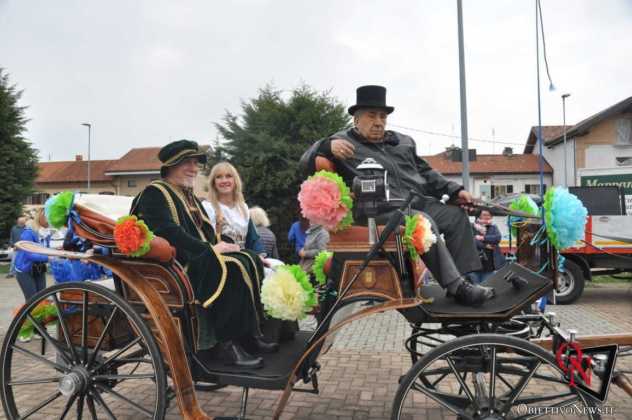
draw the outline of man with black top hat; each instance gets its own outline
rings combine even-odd
[[[161,149],[158,156],[161,162],[161,180],[152,182],[133,201],[131,212],[143,220],[155,234],[164,238],[176,249],[176,259],[186,269],[197,303],[198,327],[197,348],[203,350],[215,347],[228,362],[242,367],[257,368],[263,366],[262,358],[247,353],[242,346],[247,344],[250,350],[262,353],[275,351],[279,346],[262,341],[260,332],[261,308],[259,292],[263,271],[261,260],[256,254],[240,250],[237,245],[219,241],[200,202],[193,194],[193,186],[199,170],[199,165],[206,163],[206,156],[194,141],[180,140],[170,143]]]
[[[446,179],[417,154],[414,139],[401,133],[385,129],[388,115],[394,111],[394,107],[386,105],[386,88],[370,85],[357,88],[357,103],[348,109],[354,120],[354,127],[318,141],[307,150],[301,159],[301,165],[308,173],[314,173],[316,156],[324,156],[334,163],[336,172],[350,185],[358,173],[357,166],[367,158],[373,158],[388,171],[390,195],[391,199],[405,199],[412,189],[430,198],[413,202],[412,207],[425,213],[433,223],[434,229],[443,234],[445,242],[438,236],[438,243],[422,256],[424,262],[435,278],[457,301],[466,305],[478,305],[493,297],[494,293],[492,289],[471,284],[464,276],[471,272],[478,271],[481,267],[467,214],[459,206],[445,205],[439,201],[443,195],[449,196],[452,202],[466,204],[472,202],[472,196],[460,185]],[[387,213],[378,218],[378,222],[383,223],[389,218]]]

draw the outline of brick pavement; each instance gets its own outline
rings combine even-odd
[[[296,393],[292,396],[283,417],[287,419],[379,419],[390,418],[391,404],[396,391],[398,378],[410,368],[410,360],[401,345],[410,329],[398,313],[390,312],[355,322],[341,331],[330,351],[320,359],[322,367],[320,376],[321,395]],[[632,288],[628,285],[613,287],[595,287],[587,288],[584,296],[577,305],[551,307],[559,316],[564,327],[578,329],[581,334],[601,333],[632,332]],[[215,392],[197,393],[203,409],[212,415],[235,415],[239,409],[240,389],[230,387]],[[250,394],[248,417],[254,419],[269,419],[279,393],[271,391],[252,390]],[[10,318],[6,311],[20,300],[14,296],[18,285],[1,278],[0,334],[3,334]],[[609,419],[632,419],[632,406],[624,393],[613,386],[607,404],[614,408],[615,415],[603,417]],[[440,419],[455,418],[441,409],[433,402],[421,397],[415,400],[416,418]],[[133,384],[132,394],[150,397],[150,386]],[[42,397],[44,388],[32,388],[20,395],[25,399]],[[180,418],[175,402],[167,411],[167,418],[174,419]],[[632,370],[632,358],[619,360],[619,366]],[[130,412],[126,419],[141,418]],[[21,366],[20,369],[28,370],[30,366]]]

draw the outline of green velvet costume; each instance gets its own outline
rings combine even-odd
[[[176,249],[176,259],[184,267],[192,285],[197,303],[199,320],[198,349],[206,349],[220,342],[259,334],[262,314],[259,293],[261,281],[263,277],[263,266],[257,254],[246,250],[236,253],[216,254],[212,247],[217,241],[217,237],[199,200],[193,195],[192,191],[163,181],[154,181],[141,192],[133,201],[131,213],[142,219],[155,234],[164,238]]]

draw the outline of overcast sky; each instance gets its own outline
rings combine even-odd
[[[79,124],[89,121],[93,126],[92,159],[117,159],[132,147],[159,146],[184,137],[206,144],[217,135],[212,123],[221,121],[225,111],[240,112],[240,101],[256,96],[258,89],[268,83],[287,91],[305,83],[319,90],[328,90],[347,105],[355,103],[355,87],[365,84],[382,84],[388,87],[387,102],[397,108],[389,119],[389,124],[454,135],[460,135],[456,1],[319,0],[139,1],[0,0],[0,64],[24,93],[21,105],[28,105],[28,137],[40,151],[41,160],[72,160],[75,154],[87,154],[87,129]],[[497,141],[494,148],[492,143],[471,142],[482,153],[500,152],[505,142],[524,144],[531,125],[537,124],[534,0],[464,0],[468,120],[470,137]],[[567,122],[576,122],[632,95],[632,47],[632,0],[542,0],[544,27],[551,74],[557,90],[549,93],[546,77],[542,71],[542,124],[562,124],[561,94],[568,92]],[[458,140],[397,128],[416,137],[420,154],[437,153]]]

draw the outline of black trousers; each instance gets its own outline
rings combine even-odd
[[[457,280],[464,274],[482,269],[480,260],[474,240],[471,225],[468,217],[464,210],[457,206],[444,204],[433,198],[422,200],[414,201],[411,207],[415,211],[421,212],[432,222],[434,232],[437,236],[437,243],[421,256],[426,266],[440,285],[445,288],[452,282]],[[377,222],[381,224],[386,222],[391,213],[378,216]]]

